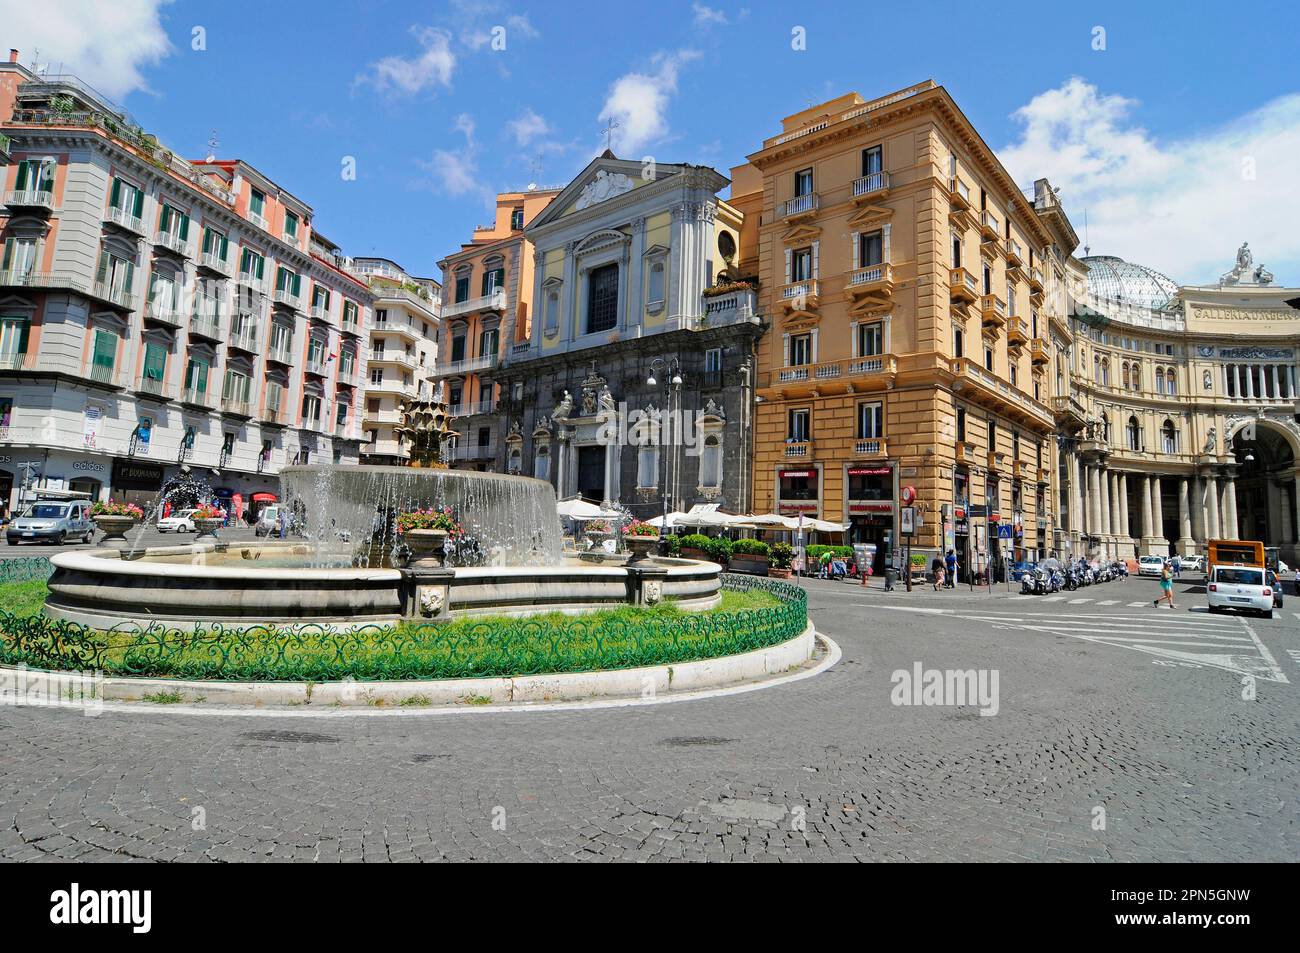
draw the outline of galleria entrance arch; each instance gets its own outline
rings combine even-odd
[[[1300,456],[1300,435],[1289,421],[1277,421],[1261,417],[1241,421],[1230,434],[1229,445],[1238,469],[1236,483],[1237,537],[1244,539],[1262,540],[1266,546],[1278,546],[1284,560],[1293,567],[1297,564],[1298,516],[1297,498],[1300,494],[1300,475],[1297,470],[1297,460]]]

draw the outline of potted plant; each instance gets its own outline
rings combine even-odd
[[[792,573],[791,568],[794,552],[793,547],[787,543],[779,542],[771,545],[771,553],[768,571],[769,576],[786,579],[791,578]]]
[[[587,520],[582,531],[590,548],[599,548],[607,538],[611,538],[613,531],[610,522],[603,519]]]
[[[126,532],[143,519],[144,515],[142,508],[135,504],[97,501],[91,506],[91,515],[99,529],[105,534],[102,544],[110,548],[121,549],[127,548]]]
[[[681,557],[689,559],[706,560],[710,558],[708,550],[710,539],[702,534],[695,533],[682,536],[679,540],[679,552]]]
[[[731,558],[733,547],[732,541],[725,537],[714,537],[709,539],[706,549],[709,559],[720,564],[725,568]]]
[[[771,551],[771,547],[766,543],[757,539],[743,538],[732,543],[730,557],[730,567],[732,571],[765,576],[768,574]]]
[[[648,560],[650,552],[659,544],[660,536],[659,529],[649,523],[634,519],[623,528],[624,545],[632,552],[630,563],[641,563]]]
[[[216,540],[216,531],[225,523],[225,516],[224,511],[217,507],[209,504],[204,504],[197,507],[191,517],[197,532],[196,542],[207,540],[212,541]]]
[[[396,531],[402,538],[410,553],[408,565],[412,567],[429,568],[442,567],[447,539],[459,539],[464,531],[456,520],[450,507],[430,508],[402,512],[397,516]]]

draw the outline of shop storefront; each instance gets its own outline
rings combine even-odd
[[[820,470],[816,468],[802,468],[804,469],[777,470],[777,512],[783,515],[794,516],[817,517],[820,513]]]
[[[847,520],[849,524],[849,544],[868,543],[876,545],[873,572],[883,574],[889,549],[893,539],[895,513],[894,494],[894,477],[892,465],[857,466],[848,465],[845,474]]]
[[[161,464],[143,462],[132,459],[119,459],[114,461],[112,469],[112,499],[119,502],[134,503],[143,507],[152,503],[161,489],[164,469]]]
[[[971,523],[969,473],[959,469],[954,472],[954,496],[952,506],[952,528],[953,536],[952,547],[958,558],[958,578],[964,582],[969,582],[969,576],[974,565],[970,528]]]

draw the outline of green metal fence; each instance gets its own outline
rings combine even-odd
[[[53,566],[47,557],[28,557],[26,558],[10,558],[0,559],[0,584],[40,580],[45,581],[53,574]]]
[[[616,669],[676,663],[742,653],[784,642],[800,634],[807,625],[806,593],[800,587],[771,579],[725,574],[722,586],[730,591],[763,590],[780,600],[777,606],[731,612],[685,613],[670,608],[584,617],[547,616],[506,620],[459,620],[441,624],[375,625],[348,631],[313,623],[233,628],[216,624],[188,632],[160,624],[132,626],[105,631],[39,615],[21,617],[0,609],[0,662],[46,669],[100,670],[108,675],[247,680],[425,679],[505,676]]]

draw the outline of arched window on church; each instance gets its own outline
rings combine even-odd
[[[1161,430],[1163,452],[1167,454],[1173,454],[1177,453],[1177,432],[1172,421],[1167,418],[1163,424]]]
[[[1127,441],[1128,449],[1132,451],[1139,451],[1142,449],[1141,444],[1141,429],[1138,420],[1135,416],[1130,416],[1127,427]]]

